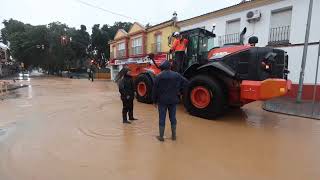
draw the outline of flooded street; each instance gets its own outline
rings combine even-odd
[[[32,78],[29,87],[16,90],[9,95],[7,99],[0,101],[0,180],[104,180],[108,179],[117,180],[129,179],[134,180],[206,180],[210,179],[227,180],[316,180],[320,178],[320,121],[275,114],[263,111],[259,102],[249,104],[240,110],[236,110],[215,121],[206,120],[188,115],[182,106],[179,107],[177,116],[178,120],[177,141],[171,141],[170,124],[167,120],[165,143],[160,143],[155,137],[158,133],[158,117],[156,109],[152,106],[135,102],[135,115],[139,120],[130,125],[122,124],[121,113],[122,104],[119,98],[119,94],[114,83],[105,81],[97,81],[93,83],[84,79],[80,80],[56,78]]]

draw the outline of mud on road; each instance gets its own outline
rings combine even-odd
[[[155,137],[158,133],[157,111],[153,106],[135,102],[135,115],[139,120],[130,125],[121,124],[121,103],[116,87],[112,82],[80,80],[53,78],[45,79],[37,78],[31,79],[29,87],[15,91],[10,98],[0,102],[0,180],[103,180],[107,179],[118,180],[128,179],[135,180],[179,179],[188,180],[204,179],[237,180],[278,180],[300,180],[304,179],[315,180],[320,178],[320,121],[280,115],[263,111],[259,102],[250,104],[241,109],[229,113],[224,117],[214,121],[206,120],[188,115],[180,105],[178,109],[178,138],[176,142],[170,140],[170,126],[167,120],[166,134],[167,140],[163,143],[158,142]]]

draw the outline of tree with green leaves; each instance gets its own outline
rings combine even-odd
[[[91,41],[92,41],[90,49],[91,50],[91,54],[94,58],[98,60],[98,61],[101,60],[103,55],[104,55],[105,59],[109,59],[110,55],[110,50],[108,42],[113,39],[118,29],[124,29],[125,31],[129,31],[129,30],[132,25],[132,23],[128,22],[115,22],[113,26],[111,26],[107,24],[103,25],[100,29],[100,24],[95,24],[92,28]]]
[[[124,29],[128,31],[132,24],[129,22],[117,22],[112,26],[104,25],[100,28],[99,24],[94,25],[92,28],[92,34],[90,36],[85,25],[81,25],[80,29],[70,28],[65,24],[58,22],[54,22],[47,25],[32,26],[16,20],[10,19],[3,22],[5,27],[1,30],[2,36],[2,41],[6,44],[10,43],[10,47],[13,58],[24,63],[26,67],[32,66],[41,67],[51,72],[57,72],[71,68],[79,68],[85,66],[88,58],[93,58],[102,63],[109,58],[109,47],[108,42],[113,39],[118,29]]]

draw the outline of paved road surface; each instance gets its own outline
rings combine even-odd
[[[178,140],[174,142],[167,138],[164,144],[154,139],[158,132],[157,119],[157,113],[153,106],[135,102],[135,116],[140,119],[131,125],[122,125],[121,120],[121,105],[115,85],[111,82],[99,81],[92,83],[87,80],[82,80],[55,78],[46,79],[38,78],[30,80],[30,87],[20,89],[10,94],[6,100],[0,102],[0,180],[125,180],[207,180],[211,179],[226,180],[320,180],[320,121],[305,119],[274,114],[260,110],[261,103],[254,103],[235,111],[216,121],[211,121],[189,116],[181,106],[178,110]],[[169,126],[167,126],[166,136],[170,137]]]

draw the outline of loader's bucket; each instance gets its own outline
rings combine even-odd
[[[266,100],[271,99],[277,97],[286,95],[291,88],[291,82],[290,80],[280,79],[267,79],[263,81],[250,81],[246,80],[242,81],[241,86],[241,99],[244,100]]]

